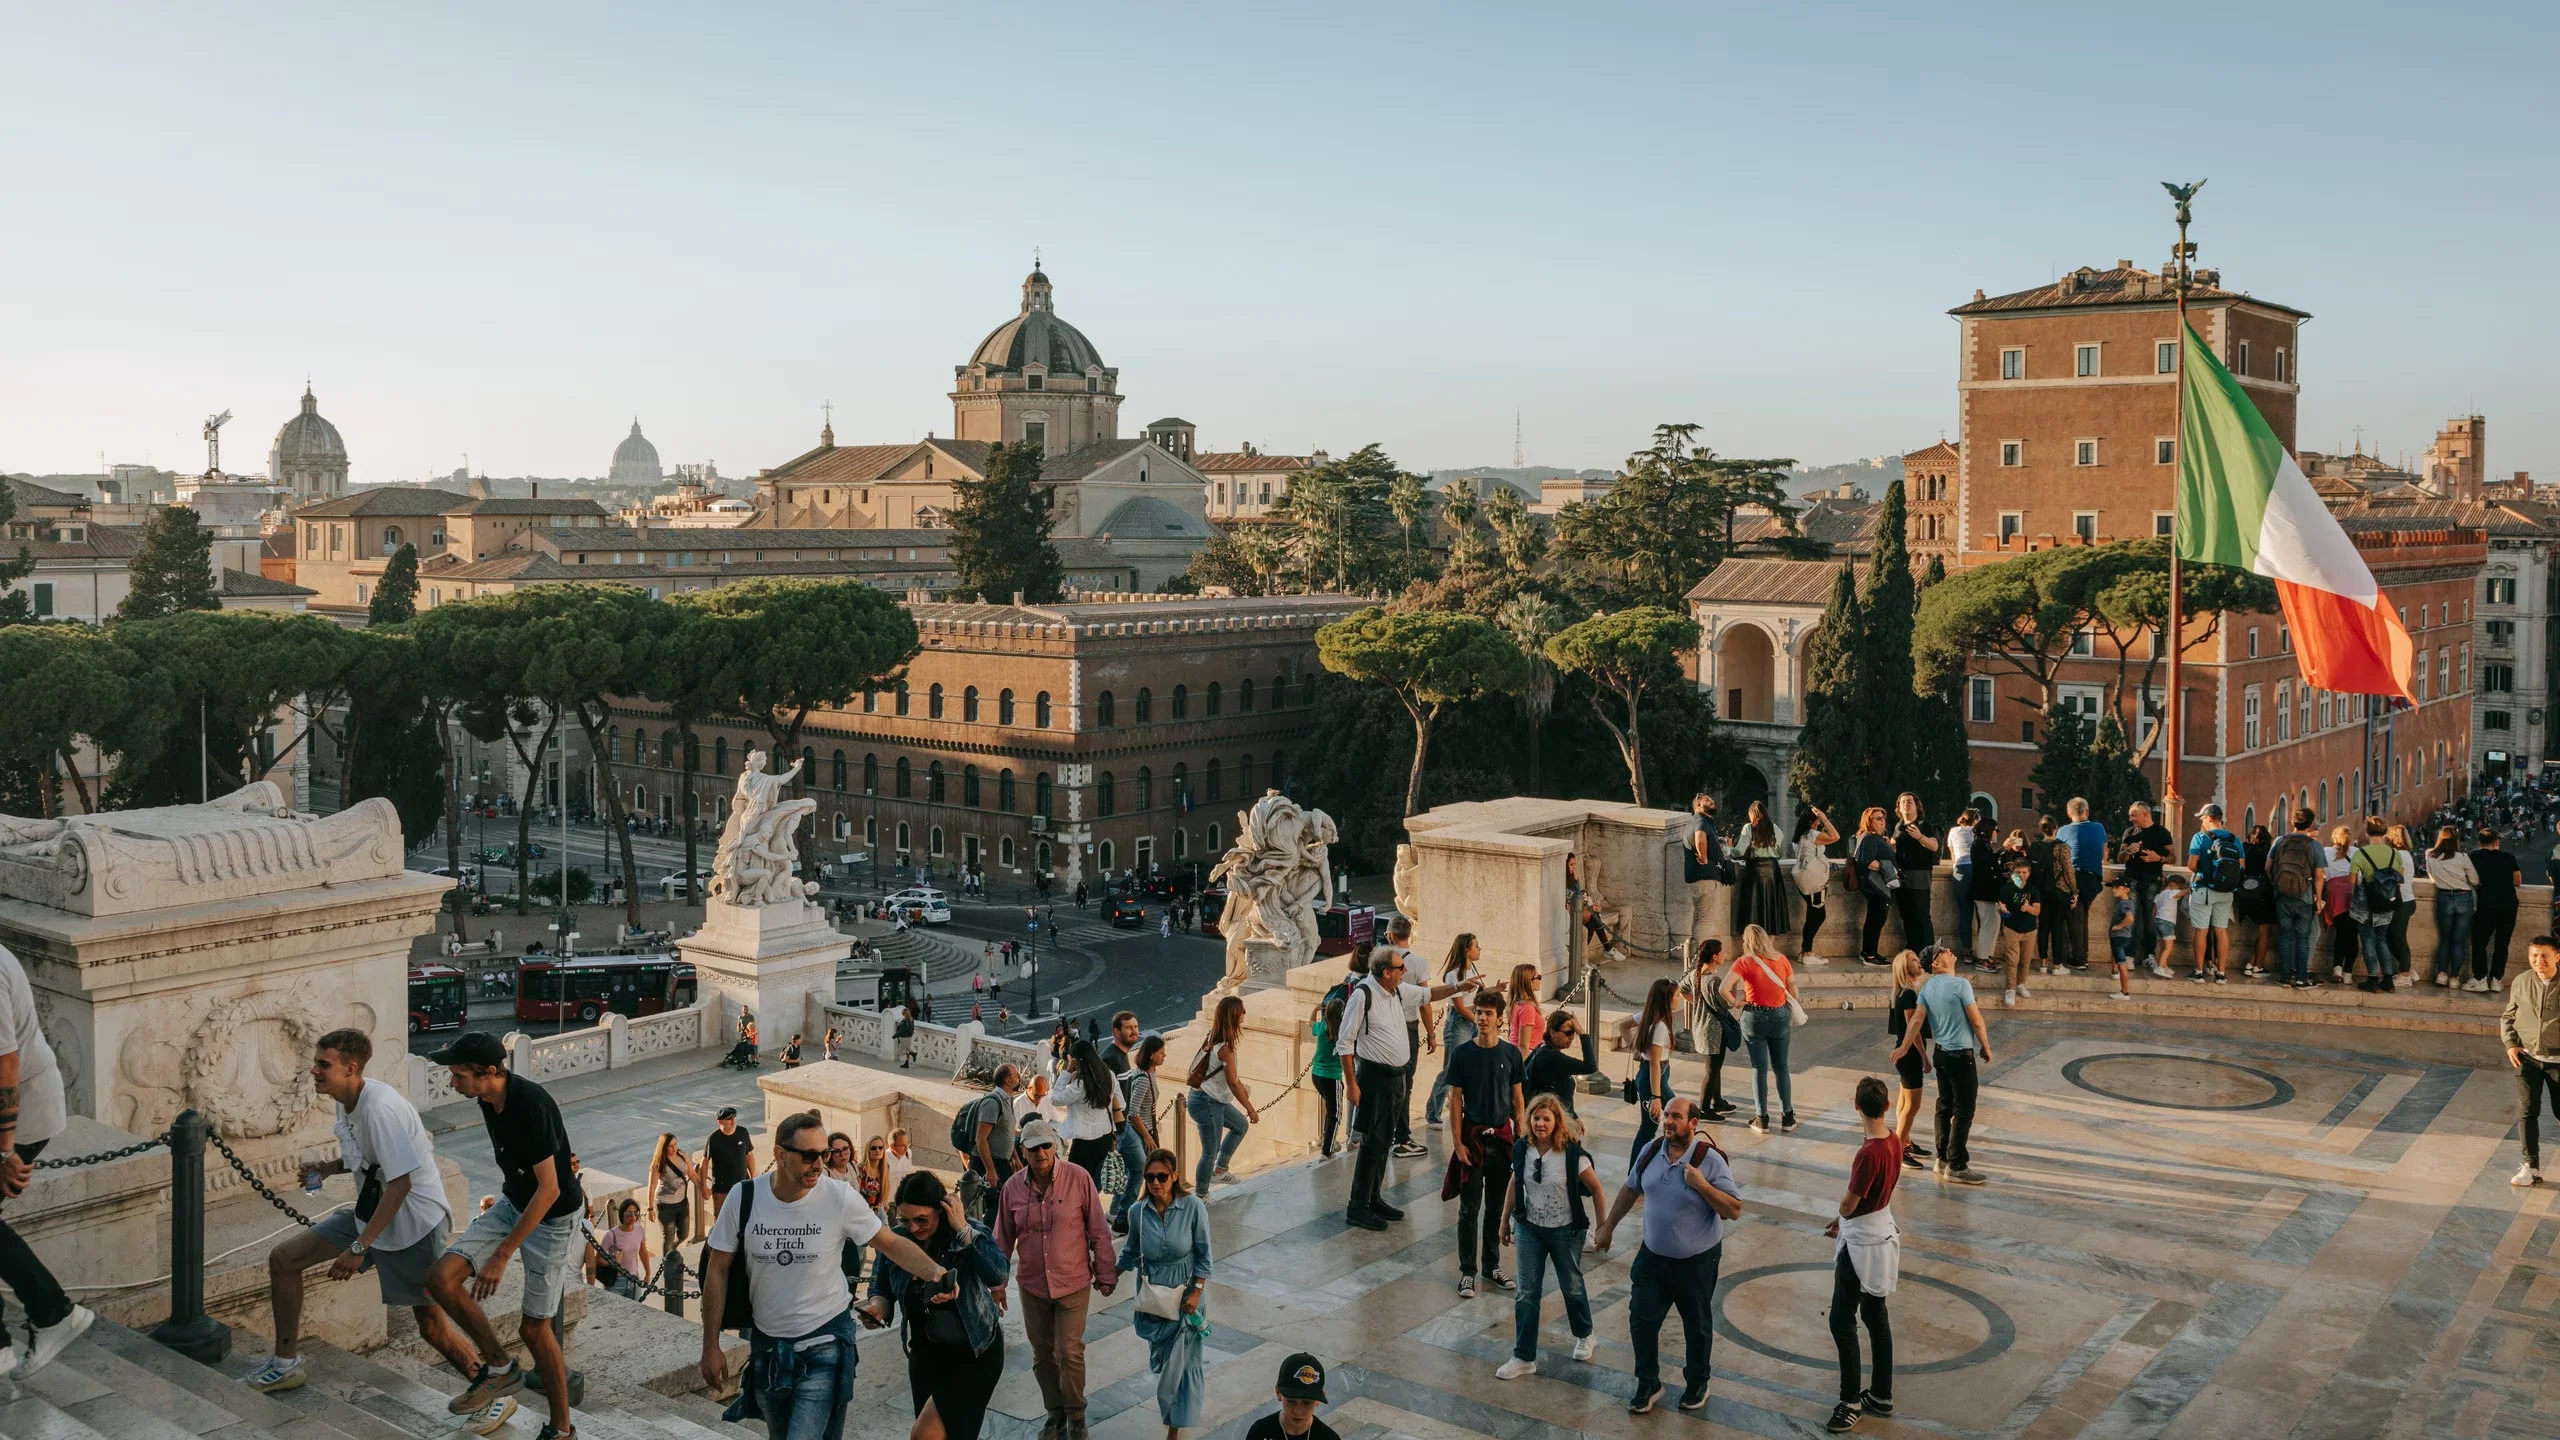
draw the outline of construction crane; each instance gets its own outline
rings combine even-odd
[[[218,415],[209,417],[201,430],[208,447],[208,475],[221,475],[219,463],[219,433],[223,425],[232,419],[232,412],[227,409]]]

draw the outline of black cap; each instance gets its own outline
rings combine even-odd
[[[457,1035],[450,1044],[429,1057],[431,1063],[448,1066],[462,1064],[481,1066],[503,1066],[507,1060],[505,1048],[497,1038],[486,1033],[473,1031]]]
[[[714,1119],[719,1120],[727,1120],[735,1118],[739,1112],[735,1106],[728,1106],[720,1109]]]
[[[1287,1357],[1281,1364],[1276,1391],[1283,1398],[1325,1402],[1325,1369],[1320,1359],[1311,1353],[1300,1352]]]

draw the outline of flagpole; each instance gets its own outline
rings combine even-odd
[[[2179,788],[2180,763],[2183,740],[2182,638],[2183,630],[2183,579],[2177,532],[2179,502],[2186,459],[2184,421],[2186,404],[2185,345],[2188,330],[2187,299],[2192,277],[2193,245],[2187,240],[2192,195],[2204,182],[2188,187],[2166,186],[2176,201],[2177,244],[2172,259],[2170,281],[2175,295],[2177,360],[2173,372],[2178,398],[2170,512],[2172,519],[2168,565],[2168,611],[2165,639],[2169,654],[2164,726],[2163,796],[2166,826],[2174,837],[2181,832],[2183,812]]]

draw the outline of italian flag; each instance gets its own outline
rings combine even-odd
[[[2415,697],[2410,686],[2414,645],[2357,549],[2240,386],[2191,324],[2185,331],[2181,378],[2185,403],[2178,447],[2179,488],[2175,543],[2180,559],[2243,569],[2274,580],[2306,683],[2342,693]]]

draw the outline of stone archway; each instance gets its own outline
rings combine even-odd
[[[1724,630],[1718,645],[1716,707],[1719,718],[1736,721],[1767,723],[1777,720],[1777,649],[1771,635],[1757,624],[1737,623]]]
[[[1769,778],[1757,764],[1746,763],[1737,767],[1721,800],[1722,816],[1733,817],[1728,823],[1737,824],[1754,800],[1768,806],[1774,822],[1778,809],[1773,803],[1773,788]]]

